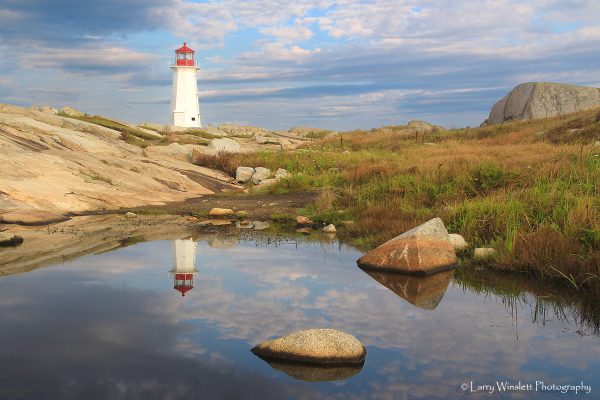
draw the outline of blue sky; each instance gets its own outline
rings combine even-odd
[[[197,51],[201,111],[204,124],[239,123],[282,129],[300,125],[344,130],[404,123],[416,118],[452,127],[477,125],[485,119],[492,105],[518,83],[530,81],[551,81],[600,86],[600,26],[597,0],[454,0],[378,0],[362,1],[334,0],[257,0],[252,2],[163,0],[0,0],[0,101],[20,105],[73,106],[88,113],[108,115],[131,122],[168,122],[172,73],[168,66],[175,50],[184,40]]]

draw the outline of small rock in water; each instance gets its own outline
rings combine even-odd
[[[308,227],[302,227],[304,228],[299,228],[295,231],[298,233],[300,233],[304,235],[310,235],[312,231],[312,228]]]
[[[23,244],[23,238],[21,237],[8,232],[0,232],[0,247],[4,247],[20,245],[22,242]]]
[[[254,224],[249,221],[244,221],[246,220],[242,221],[236,222],[236,227],[242,229],[250,229],[254,228]]]
[[[262,343],[252,349],[253,354],[269,359],[277,359],[326,365],[340,365],[363,364],[367,353],[361,342],[353,336],[346,333],[331,329],[308,329],[291,334],[287,336]]]
[[[191,222],[195,222],[198,221],[198,218],[193,216],[189,216],[188,218],[187,216],[187,221]]]
[[[209,212],[209,216],[216,217],[226,217],[233,216],[234,212],[232,209],[220,208],[212,208]]]
[[[496,250],[492,248],[476,248],[474,251],[474,256],[473,256],[475,260],[486,260],[492,258],[496,255]]]
[[[466,250],[468,248],[468,244],[465,240],[463,236],[459,234],[449,234],[449,238],[455,251],[459,252],[462,251]]]
[[[336,233],[336,228],[333,224],[329,224],[323,228],[323,232],[328,233]]]
[[[455,267],[457,262],[456,255],[443,221],[439,218],[434,218],[392,239],[362,256],[357,262],[360,267],[383,271],[387,270],[408,273],[427,274]]]
[[[269,222],[263,221],[253,221],[254,230],[263,230],[269,228]]]
[[[132,212],[128,212],[125,214],[125,218],[133,218],[137,217],[137,214],[136,214]]]
[[[249,216],[249,215],[248,211],[242,210],[235,212],[236,217],[241,218],[245,218]]]
[[[314,223],[312,220],[307,217],[303,216],[297,216],[296,219],[297,224],[301,226],[306,225],[313,225]]]

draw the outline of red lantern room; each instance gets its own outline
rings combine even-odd
[[[194,55],[195,51],[187,46],[186,42],[184,42],[182,47],[175,50],[176,56],[176,66],[195,66]]]
[[[182,296],[185,296],[185,293],[192,289],[193,289],[193,279],[194,273],[176,273],[174,277],[174,289],[180,292]]]

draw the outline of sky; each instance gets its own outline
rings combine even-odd
[[[492,105],[520,82],[551,81],[600,87],[600,31],[598,0],[357,0],[267,0],[241,1],[217,0],[198,1],[184,0],[0,0],[0,102],[23,106],[48,105],[60,108],[67,104],[90,114],[106,115],[134,123],[147,122],[168,123],[174,52],[185,40],[196,52],[202,121],[204,125],[226,123],[248,124],[274,129],[288,129],[293,126],[313,126],[337,130],[345,130],[402,124],[417,118],[448,127],[478,126],[487,116]]]

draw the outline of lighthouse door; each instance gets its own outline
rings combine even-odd
[[[175,112],[173,113],[174,121],[174,125],[177,126],[186,126],[185,122],[185,113],[183,112]]]

